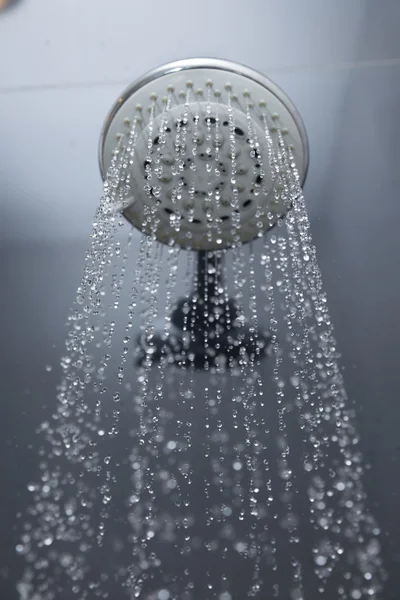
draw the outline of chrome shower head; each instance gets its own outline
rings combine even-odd
[[[206,251],[227,248],[238,242],[249,242],[274,226],[290,207],[280,191],[273,168],[271,154],[278,143],[278,136],[282,135],[288,148],[292,150],[302,185],[306,177],[309,155],[307,135],[301,117],[287,96],[271,81],[256,71],[235,63],[214,59],[190,59],[168,64],[150,72],[138,80],[122,94],[109,113],[100,136],[99,159],[101,174],[105,178],[118,145],[120,164],[124,163],[125,173],[118,185],[123,186],[124,200],[120,207],[128,221],[144,233],[153,233],[160,242],[168,243],[172,240],[185,248]]]

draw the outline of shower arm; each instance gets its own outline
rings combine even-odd
[[[245,356],[261,356],[265,354],[271,340],[270,334],[261,328],[251,332],[247,323],[238,319],[240,312],[234,299],[221,296],[218,289],[223,283],[222,271],[223,257],[221,251],[198,251],[193,290],[189,295],[178,300],[171,314],[171,328],[169,337],[166,341],[161,330],[153,337],[152,361],[160,361],[163,355],[168,354],[177,365],[191,365],[201,369],[212,363],[215,356],[228,362],[243,361]],[[142,366],[146,357],[145,339],[142,335],[139,339],[139,352],[137,363]],[[189,328],[191,332],[190,341],[184,334]],[[204,342],[206,335],[208,341],[206,350]]]
[[[222,258],[221,254],[213,251],[197,251],[197,259],[196,272],[194,275],[194,286],[189,297],[178,300],[177,304],[171,315],[171,322],[182,331],[188,323],[194,323],[197,334],[199,334],[205,329],[209,329],[212,325],[204,320],[206,315],[214,314],[218,293],[217,289],[222,282]],[[225,306],[224,309],[230,311],[234,319],[236,316],[236,308],[233,300],[228,300],[229,306]]]

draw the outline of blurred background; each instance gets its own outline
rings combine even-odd
[[[356,404],[362,449],[369,467],[365,480],[372,507],[383,530],[384,561],[390,577],[383,600],[397,600],[400,596],[400,411],[399,391],[400,331],[399,223],[400,105],[400,3],[396,0],[262,0],[204,0],[200,3],[171,0],[167,3],[149,0],[143,4],[126,0],[58,0],[21,0],[9,3],[0,0],[0,185],[1,320],[0,515],[0,599],[16,600],[15,583],[22,566],[15,556],[17,514],[27,509],[26,483],[36,475],[36,428],[53,407],[57,372],[47,372],[44,365],[57,362],[63,347],[66,317],[80,279],[92,218],[103,189],[97,165],[97,143],[104,117],[122,89],[147,70],[173,60],[195,56],[218,57],[247,64],[272,78],[292,99],[304,119],[310,140],[311,162],[305,191],[322,273],[345,367],[348,394]]]

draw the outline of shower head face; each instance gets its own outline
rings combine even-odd
[[[274,83],[252,70],[237,64],[219,60],[193,59],[170,64],[149,73],[134,84],[120,97],[107,118],[100,138],[99,159],[102,176],[106,176],[117,146],[121,162],[125,162],[126,174],[121,183],[124,187],[123,214],[135,227],[165,243],[174,242],[187,249],[212,251],[251,241],[270,229],[289,210],[288,201],[281,196],[273,165],[271,148],[277,147],[279,129],[286,144],[292,150],[302,185],[305,179],[308,166],[308,141],[303,123],[289,99]]]

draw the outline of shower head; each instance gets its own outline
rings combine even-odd
[[[239,242],[246,243],[268,231],[290,208],[274,169],[274,151],[280,138],[292,150],[302,185],[305,181],[309,158],[308,141],[304,125],[297,111],[289,99],[272,81],[255,71],[236,63],[215,59],[189,59],[164,65],[146,74],[123,92],[110,111],[102,130],[99,147],[99,161],[101,173],[104,179],[116,155],[123,172],[116,185],[117,206],[135,227],[165,243],[175,242],[184,248],[209,251],[231,247]]]

